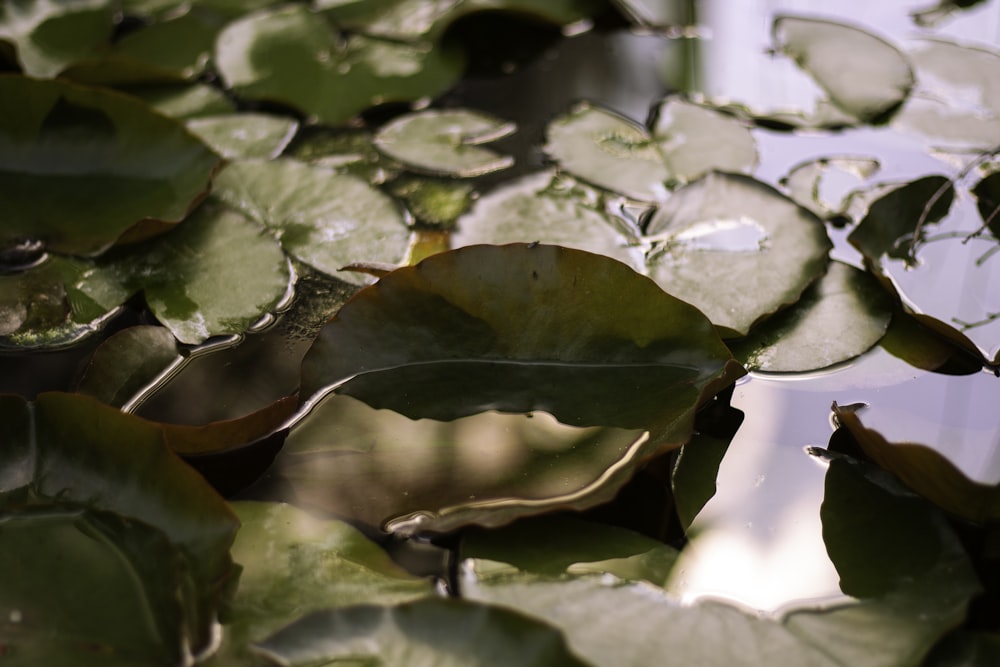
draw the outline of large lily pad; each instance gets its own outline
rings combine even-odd
[[[503,563],[484,548],[477,549],[477,558],[463,561],[462,591],[468,597],[501,605],[547,620],[563,630],[571,649],[595,665],[642,666],[680,660],[693,664],[754,666],[775,663],[831,667],[835,665],[886,666],[918,664],[936,640],[964,617],[966,605],[977,589],[976,579],[958,540],[927,505],[860,472],[846,461],[833,461],[827,491],[828,499],[861,486],[868,490],[879,511],[908,523],[926,521],[932,532],[909,535],[911,547],[932,547],[931,565],[923,570],[913,570],[914,579],[892,581],[886,590],[833,609],[796,611],[779,618],[749,613],[723,601],[706,600],[684,605],[668,591],[647,581],[629,581],[610,574],[556,577]],[[891,541],[895,536],[871,534],[862,523],[845,523],[852,544],[872,540]],[[642,641],[622,641],[622,637],[642,637]],[[871,503],[864,514],[873,513]]]
[[[717,389],[732,381],[735,364],[705,318],[691,306],[662,292],[656,285],[619,262],[597,255],[555,246],[513,244],[508,246],[473,246],[430,257],[414,267],[398,269],[351,299],[324,329],[303,362],[303,399],[335,390],[361,398],[374,407],[392,408],[412,418],[452,418],[491,409],[513,412],[547,410],[567,424],[648,427],[671,406],[682,411],[705,400],[710,387]]]
[[[177,122],[155,113],[136,99],[102,89],[79,86],[62,81],[38,81],[12,75],[0,76],[0,205],[5,212],[0,228],[0,246],[7,247],[25,238],[41,240],[50,251],[96,255],[124,235],[133,239],[151,233],[138,224],[149,220],[178,223],[206,193],[220,158]]]
[[[264,653],[291,667],[336,663],[346,660],[356,664],[433,665],[440,667],[506,667],[510,665],[522,665],[526,667],[587,667],[568,648],[560,632],[543,621],[528,618],[510,610],[459,600],[429,599],[396,606],[363,605],[315,613],[297,622],[260,644]]]
[[[421,44],[408,44],[372,39],[358,34],[341,39],[324,18],[302,5],[292,5],[248,15],[231,23],[220,33],[216,47],[215,60],[225,83],[241,96],[291,105],[327,123],[341,124],[368,107],[384,102],[411,101],[440,94],[453,84],[462,72],[462,56],[449,49]]]
[[[345,266],[354,263],[399,264],[405,255],[410,235],[401,210],[390,198],[359,178],[340,174],[328,168],[311,166],[289,160],[273,161],[247,161],[230,165],[219,177],[215,196],[276,232],[284,249],[295,258],[321,271],[355,284],[370,282],[366,276],[339,271]]]
[[[375,136],[375,145],[385,154],[412,169],[433,174],[460,177],[474,177],[511,167],[514,159],[479,146],[501,138],[515,131],[515,126],[482,113],[460,109],[422,111],[402,116],[382,127]]]
[[[713,173],[679,190],[656,211],[647,228],[647,235],[656,241],[647,258],[649,274],[664,290],[700,308],[726,336],[745,335],[754,324],[783,307],[796,302],[808,286],[826,271],[831,243],[822,222],[811,213],[763,183],[742,175]]]
[[[558,176],[553,171],[544,171],[510,181],[491,191],[476,201],[471,210],[456,221],[457,231],[452,234],[451,241],[454,247],[486,243],[498,245],[515,242],[539,242],[598,253],[618,260],[638,270],[642,265],[641,251],[638,247],[638,231],[625,228],[625,223],[602,210],[596,197],[586,198],[585,188]]]
[[[914,75],[908,60],[898,49],[874,34],[853,26],[826,20],[793,16],[780,16],[774,20],[773,31],[775,44],[815,78],[816,82],[829,94],[830,100],[842,110],[865,122],[879,121],[897,108],[906,98],[914,83]]]
[[[40,77],[54,77],[69,64],[86,57],[110,41],[113,30],[114,9],[108,0],[79,0],[75,2],[61,2],[54,0],[29,0],[5,3],[0,8],[0,39],[14,45],[18,61],[26,75]]]
[[[202,478],[167,449],[161,433],[154,425],[82,395],[46,393],[30,404],[16,397],[4,397],[0,405],[5,421],[12,426],[0,472],[0,502],[8,512],[14,507],[58,508],[67,506],[112,513],[125,520],[141,522],[161,532],[176,550],[177,566],[191,580],[175,579],[173,594],[182,607],[175,611],[174,624],[184,628],[183,635],[169,638],[179,650],[185,638],[196,651],[207,646],[213,621],[228,578],[234,573],[228,551],[236,531],[237,521],[223,501]],[[30,637],[34,626],[46,635],[56,629],[32,622],[24,626]],[[61,521],[51,527],[69,531],[75,523]],[[126,541],[125,552],[136,554],[132,547]],[[9,620],[12,609],[4,609],[3,617]]]

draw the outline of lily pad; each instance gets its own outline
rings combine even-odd
[[[570,648],[595,665],[642,666],[680,660],[695,664],[757,665],[771,663],[824,666],[918,664],[937,639],[963,618],[966,606],[979,587],[960,543],[933,509],[911,496],[899,500],[892,488],[877,486],[870,491],[880,512],[892,511],[900,520],[929,518],[935,532],[917,537],[913,545],[931,543],[935,548],[932,565],[909,581],[894,583],[889,591],[832,609],[795,611],[778,618],[749,613],[720,600],[704,600],[685,605],[668,591],[647,581],[627,581],[613,575],[558,576],[542,575],[497,562],[488,551],[480,549],[477,558],[462,562],[462,589],[466,597],[515,609],[554,624],[565,633]],[[826,488],[829,495],[844,491],[840,477],[854,478],[859,474],[849,468]],[[858,525],[851,536],[859,543],[864,532]],[[638,637],[643,641],[621,642],[622,637]],[[879,484],[865,477],[856,484]],[[832,468],[846,465],[841,461],[833,461]]]
[[[40,240],[50,251],[95,255],[123,237],[133,240],[163,229],[159,226],[144,228],[140,223],[153,220],[170,224],[180,221],[207,192],[220,158],[174,120],[161,116],[134,98],[102,89],[85,87],[62,81],[43,81],[7,74],[0,77],[0,207],[6,212],[0,226],[0,246],[7,247],[25,238]]]
[[[298,122],[292,119],[265,114],[248,113],[217,115],[195,118],[187,121],[186,125],[191,132],[200,138],[216,152],[227,160],[260,158],[271,159],[278,157],[293,138],[299,126]]]
[[[177,342],[170,330],[159,326],[142,325],[128,328],[111,336],[95,350],[77,386],[77,391],[94,397],[109,405],[120,407],[124,406],[169,367],[181,361],[177,346]]]
[[[772,27],[775,45],[807,71],[828,94],[836,106],[863,122],[879,122],[893,112],[906,98],[914,84],[914,73],[906,57],[895,47],[876,35],[854,26],[827,20],[793,16],[778,16]]]
[[[596,197],[588,199],[583,188],[549,171],[543,171],[507,182],[478,199],[469,212],[456,221],[457,231],[452,234],[452,246],[457,247],[486,243],[499,245],[515,242],[538,242],[583,250],[611,257],[638,270],[642,265],[641,251],[638,247],[638,231],[624,229],[625,223],[602,210]]]
[[[183,343],[198,344],[213,336],[245,333],[256,321],[286,303],[291,291],[293,278],[289,264],[277,241],[262,231],[258,225],[242,215],[215,202],[209,202],[167,236],[134,248],[126,255],[95,269],[81,280],[80,290],[99,303],[108,305],[122,302],[136,292],[143,291],[148,306],[160,321]]]
[[[197,83],[193,84],[169,84],[128,86],[122,87],[122,91],[142,100],[162,114],[179,119],[186,119],[230,113],[234,108],[233,103],[219,90],[206,84]]]
[[[450,87],[461,74],[464,66],[462,55],[450,49],[422,44],[408,44],[372,39],[358,34],[341,39],[326,20],[301,4],[249,14],[229,24],[220,34],[216,46],[215,61],[225,84],[242,97],[291,105],[325,123],[342,124],[368,107],[385,102],[406,102],[438,95]]]
[[[259,645],[264,654],[292,667],[334,663],[346,660],[361,664],[414,665],[433,665],[443,667],[506,667],[510,665],[529,667],[587,667],[567,647],[561,634],[543,621],[530,619],[510,610],[461,600],[428,599],[395,606],[362,605],[315,613],[293,624]]]
[[[585,102],[577,105],[568,113],[553,120],[548,125],[545,152],[565,170],[590,183],[640,201],[655,201],[665,198],[670,173],[659,145],[644,127],[626,118]]]
[[[242,567],[239,588],[223,614],[228,637],[239,643],[259,641],[288,624],[314,611],[365,603],[397,603],[432,595],[432,582],[409,574],[390,559],[384,551],[348,524],[317,518],[291,505],[249,501],[231,503],[242,524],[232,549],[232,556]]]
[[[506,246],[473,246],[432,256],[415,266],[398,269],[358,294],[327,324],[303,361],[302,397],[309,400],[334,390],[360,398],[374,407],[394,409],[411,418],[451,419],[492,408],[513,413],[546,410],[567,424],[647,428],[673,408],[682,412],[708,398],[709,387],[718,389],[732,381],[736,366],[706,319],[691,306],[667,294],[623,264],[598,255],[555,246],[513,244]]]
[[[0,7],[0,39],[14,45],[19,63],[25,74],[36,77],[55,77],[66,66],[89,55],[110,42],[114,26],[114,10],[109,0],[80,0],[71,3],[48,0],[30,0],[18,2],[9,2]]]
[[[850,217],[851,205],[855,198],[854,194],[861,183],[872,177],[880,167],[879,161],[871,157],[842,155],[825,157],[800,163],[792,168],[786,176],[781,179],[780,185],[796,203],[824,219],[838,221]]]
[[[755,328],[749,337],[734,344],[734,353],[748,369],[772,372],[801,372],[820,369],[854,358],[874,346],[886,332],[892,315],[892,298],[877,280],[869,273],[839,262],[831,262],[828,272],[807,290],[799,302]]]
[[[714,172],[675,192],[656,212],[648,224],[647,235],[656,242],[647,257],[648,274],[665,290],[701,309],[725,336],[745,335],[756,322],[797,301],[808,286],[826,271],[831,244],[821,220],[769,186],[746,176]]]
[[[464,178],[478,176],[502,170],[513,165],[513,158],[498,154],[479,145],[497,140],[515,131],[515,125],[475,111],[459,109],[419,111],[402,116],[384,126],[376,133],[374,142],[380,151],[411,169],[426,173]]]
[[[323,272],[354,284],[370,282],[365,276],[339,271],[348,264],[371,262],[398,264],[405,256],[410,234],[401,211],[390,198],[359,178],[340,174],[328,168],[316,167],[289,160],[272,161],[246,161],[231,165],[219,176],[214,195],[277,233],[282,246],[293,257]]]
[[[113,513],[124,519],[143,523],[161,531],[177,550],[178,566],[192,578],[188,584],[177,583],[174,594],[182,606],[177,619],[193,650],[203,649],[210,640],[211,628],[228,578],[234,574],[228,552],[238,523],[224,502],[200,476],[169,451],[155,425],[78,394],[45,393],[32,404],[15,397],[4,397],[0,410],[14,427],[8,445],[9,454],[0,464],[0,500],[9,512],[12,499],[17,507],[56,508],[72,505],[82,509]],[[183,637],[172,637],[179,645]],[[3,618],[11,618],[9,608]]]

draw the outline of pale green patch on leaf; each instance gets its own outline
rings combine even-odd
[[[215,196],[275,232],[288,254],[320,271],[354,284],[370,282],[369,278],[357,273],[340,271],[346,265],[364,263],[399,264],[405,256],[410,236],[402,211],[389,197],[359,178],[338,173],[328,168],[308,165],[290,160],[250,161],[234,163],[221,173],[216,186]]]
[[[201,117],[188,120],[186,124],[189,130],[200,138],[216,152],[228,160],[261,158],[272,159],[279,156],[294,136],[299,125],[294,119],[259,113],[239,113]]]
[[[0,41],[6,41],[14,45],[19,63],[25,74],[36,77],[55,77],[67,66],[92,54],[110,41],[113,29],[114,8],[109,0],[79,0],[75,2],[65,2],[57,0],[23,0],[7,2],[0,6]]]
[[[647,235],[655,242],[647,258],[649,275],[666,291],[699,307],[727,336],[745,335],[756,322],[797,301],[808,286],[825,272],[831,243],[822,222],[810,213],[768,186],[746,176],[714,172],[676,191],[655,213],[647,228]]]
[[[651,129],[652,136],[657,141],[670,178],[677,182],[688,182],[712,170],[739,172],[750,172],[757,165],[757,152],[755,140],[745,122],[710,108],[685,101],[678,97],[667,97],[656,109],[656,114]]]
[[[381,152],[418,172],[463,178],[478,176],[502,170],[513,165],[513,159],[480,146],[515,132],[514,125],[479,112],[461,109],[419,111],[402,116],[382,127],[375,135],[374,144]]]

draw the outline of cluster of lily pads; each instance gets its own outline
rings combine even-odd
[[[706,415],[727,412],[725,395],[746,371],[799,374],[848,362],[879,344],[911,367],[959,373],[1000,366],[1000,301],[989,287],[999,235],[1000,55],[934,38],[906,50],[856,26],[801,16],[776,17],[773,44],[811,76],[821,94],[813,110],[773,109],[707,95],[674,95],[655,101],[646,124],[585,100],[547,122],[544,168],[503,180],[516,161],[497,147],[519,128],[480,110],[432,105],[463,77],[467,56],[451,28],[472,14],[502,11],[576,32],[609,12],[647,30],[675,31],[656,2],[580,0],[316,0],[310,3],[147,0],[34,0],[0,8],[0,349],[11,359],[87,349],[71,390],[0,396],[4,437],[0,470],[0,653],[24,664],[350,664],[649,665],[677,653],[693,664],[943,665],[970,652],[998,653],[996,635],[950,636],[980,588],[997,584],[976,572],[945,513],[989,532],[1000,515],[1000,488],[971,479],[928,443],[902,439],[854,405],[834,406],[860,450],[812,452],[827,465],[823,535],[848,599],[834,607],[758,615],[724,601],[683,602],[674,546],[623,528],[552,513],[606,507],[636,475],[655,474],[668,452],[683,452],[657,479],[686,530],[713,493],[721,441]],[[808,158],[772,184],[756,177],[759,128],[833,133],[868,126],[892,129],[962,167],[875,180],[883,166],[873,157],[853,152]],[[133,414],[194,374],[199,362],[242,352],[254,378],[203,406],[181,404],[207,418],[153,419]],[[457,543],[439,569],[450,596],[398,565],[372,538],[381,531],[407,546]],[[223,499],[260,479],[283,486],[286,503]],[[961,274],[962,294],[947,293],[943,273]]]

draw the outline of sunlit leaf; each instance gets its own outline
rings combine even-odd
[[[839,262],[831,262],[828,272],[808,289],[798,303],[755,328],[749,337],[735,344],[735,353],[748,369],[775,372],[800,372],[819,369],[856,357],[875,345],[885,333],[892,315],[892,300],[887,291],[868,273]]]
[[[431,174],[464,177],[478,176],[507,168],[513,164],[513,159],[480,146],[512,133],[515,126],[482,113],[461,109],[420,111],[402,116],[382,127],[375,135],[375,144],[380,151],[414,170]]]
[[[547,128],[547,140],[544,150],[561,168],[590,183],[638,200],[652,201],[664,198],[670,174],[661,148],[644,127],[618,115],[587,103],[580,103],[568,113],[551,121]]]
[[[822,218],[835,220],[848,217],[851,204],[854,199],[853,194],[860,183],[872,177],[881,168],[876,158],[857,156],[830,156],[804,162],[793,167],[786,176],[781,179],[780,185],[796,203]]]
[[[914,84],[914,75],[908,60],[898,49],[874,34],[853,26],[826,20],[792,16],[780,16],[774,20],[773,33],[776,46],[793,59],[828,93],[832,102],[844,111],[865,122],[877,122],[897,108],[906,98]]]
[[[14,45],[19,63],[27,75],[39,77],[54,77],[69,64],[86,57],[109,42],[114,28],[112,3],[107,0],[78,0],[74,2],[63,2],[56,0],[22,0],[4,3],[0,8],[0,40],[7,41]]]
[[[409,240],[409,231],[399,207],[383,193],[356,177],[339,174],[329,168],[315,167],[289,160],[273,161],[246,161],[231,165],[220,174],[214,195],[273,230],[288,254],[321,271],[355,284],[369,282],[364,276],[339,270],[350,263],[371,262],[398,264],[405,255]]]
[[[220,159],[177,122],[155,113],[134,98],[101,89],[80,86],[61,81],[38,81],[6,74],[0,80],[0,207],[6,212],[0,224],[0,246],[8,246],[24,238],[41,240],[50,251],[89,254],[100,252],[124,235],[132,238],[150,233],[136,224],[148,219],[176,224],[206,193]]]
[[[514,664],[529,667],[585,667],[585,663],[569,651],[561,634],[543,621],[533,620],[513,611],[462,600],[428,599],[395,606],[363,605],[315,613],[293,624],[259,645],[266,654],[277,658],[290,667],[303,667],[349,660],[366,664],[409,665],[434,665],[440,667],[506,667]]]
[[[456,247],[485,243],[497,245],[514,242],[539,242],[583,250],[609,256],[637,269],[642,266],[641,251],[636,247],[637,243],[627,235],[622,221],[617,221],[603,210],[596,198],[587,199],[585,191],[572,182],[557,177],[549,170],[510,181],[489,192],[477,200],[470,211],[456,221],[457,230],[452,236],[452,245]]]
[[[911,535],[913,545],[931,543],[936,547],[930,567],[908,580],[894,580],[884,593],[830,609],[793,611],[780,617],[749,613],[725,602],[708,599],[684,605],[669,592],[646,581],[624,581],[610,574],[554,577],[518,570],[514,565],[503,566],[485,549],[478,550],[478,558],[462,562],[462,589],[467,597],[513,608],[561,627],[571,649],[595,665],[642,666],[680,660],[691,664],[749,666],[776,663],[817,666],[918,664],[936,640],[964,617],[966,607],[978,585],[962,547],[940,516],[935,518],[926,505],[911,497],[901,500],[888,488],[877,486],[870,490],[877,508],[900,520],[930,518],[934,531],[931,535]],[[828,495],[848,490],[839,476],[830,483]],[[855,529],[850,538],[861,543],[864,530]],[[622,637],[642,637],[642,641],[622,642]],[[861,484],[874,484],[869,480],[857,480]],[[866,513],[876,511],[869,503]],[[845,464],[834,460],[833,467]]]
[[[431,595],[432,581],[415,577],[393,562],[384,551],[348,524],[318,518],[287,504],[243,501],[231,504],[242,524],[232,549],[232,557],[242,568],[239,587],[232,601],[227,605],[224,617],[227,633],[239,642],[259,641],[288,624],[313,611],[365,603],[396,603]]]
[[[677,97],[669,97],[656,108],[656,115],[651,127],[652,135],[658,143],[670,178],[674,181],[687,182],[713,170],[738,172],[751,170],[757,164],[757,153],[755,141],[748,127],[742,121],[709,108],[687,102]]]
[[[13,396],[3,399],[4,420],[15,425],[7,445],[8,455],[0,463],[0,492],[9,512],[9,501],[21,498],[16,506],[44,508],[72,505],[82,509],[113,513],[125,519],[140,521],[162,532],[177,549],[180,567],[190,574],[191,585],[177,587],[175,594],[183,607],[176,622],[183,625],[194,649],[204,648],[210,639],[212,623],[228,578],[233,574],[228,550],[236,531],[237,521],[224,502],[199,475],[169,451],[155,425],[78,394],[45,393],[31,405]],[[8,608],[3,615],[5,621],[10,618]],[[52,630],[41,624],[46,634]]]
[[[649,274],[665,291],[700,308],[725,335],[745,335],[754,323],[799,299],[805,289],[826,271],[828,251],[832,245],[820,220],[765,184],[745,176],[715,172],[676,191],[656,212],[648,224],[647,235],[657,241],[647,258]]]
[[[440,94],[452,85],[461,74],[463,65],[461,56],[450,49],[378,40],[359,35],[340,38],[322,16],[299,4],[248,15],[229,24],[218,37],[215,60],[224,82],[242,97],[291,105],[326,123],[341,124],[368,107],[385,102],[415,100]]]
[[[187,121],[186,125],[191,132],[200,138],[216,152],[227,159],[255,158],[270,159],[276,158],[290,142],[298,128],[298,122],[292,119],[265,114],[247,113],[217,115],[195,118]]]
[[[170,330],[163,327],[146,325],[128,328],[111,336],[95,350],[76,388],[78,392],[90,395],[109,405],[120,407],[124,405],[171,365],[179,361],[177,342]]]
[[[123,91],[142,100],[164,115],[180,119],[185,119],[231,113],[234,108],[233,103],[219,90],[205,84],[197,83],[193,84],[178,84],[146,85],[123,87]]]

